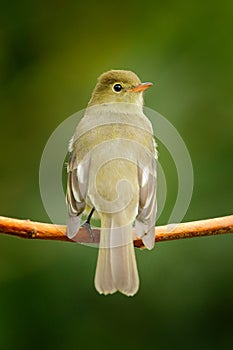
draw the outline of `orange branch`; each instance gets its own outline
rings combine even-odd
[[[159,226],[155,228],[156,235],[155,236],[155,242],[158,242],[170,240],[208,236],[233,233],[233,215],[224,217],[198,221],[176,224],[178,225],[171,225]],[[72,242],[74,242],[66,237],[66,226],[36,222],[28,220],[22,220],[4,217],[0,216],[0,234],[6,234],[29,239],[35,239],[54,240]],[[85,228],[80,228],[78,236],[78,243],[98,243],[99,241],[100,229],[94,229],[94,241]],[[133,231],[134,235],[134,246],[142,249],[143,245],[142,240],[137,238],[135,235],[135,231]]]

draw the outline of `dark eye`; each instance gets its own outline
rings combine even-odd
[[[120,92],[122,89],[122,85],[120,84],[115,84],[113,87],[114,91],[116,92]]]

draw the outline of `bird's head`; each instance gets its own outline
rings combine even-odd
[[[106,103],[131,103],[139,105],[143,105],[143,98],[142,94],[144,90],[145,90],[153,84],[146,81],[146,83],[142,83],[136,74],[130,71],[122,70],[112,70],[102,74],[99,78],[96,86],[93,92],[88,106]]]

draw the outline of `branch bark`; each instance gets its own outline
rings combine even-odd
[[[233,233],[233,215],[223,217],[205,220],[176,224],[171,225],[159,226],[155,228],[155,242],[159,242],[178,239],[191,238]],[[0,216],[0,234],[5,234],[30,239],[56,240],[60,241],[75,242],[66,237],[66,226],[62,225],[51,224],[29,221],[31,220],[22,220]],[[77,236],[76,242],[88,244],[99,243],[100,229],[94,229],[94,240],[90,235],[85,228],[81,228]],[[134,246],[140,248],[144,247],[141,239],[137,238],[133,229],[134,239]]]

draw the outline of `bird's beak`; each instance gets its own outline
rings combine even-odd
[[[154,85],[150,82],[144,82],[146,83],[142,83],[128,90],[130,92],[141,92],[145,90],[151,86]]]

